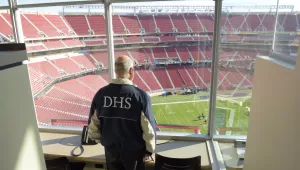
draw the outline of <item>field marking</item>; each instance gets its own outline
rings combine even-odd
[[[193,125],[191,121],[188,119],[187,119],[185,113],[183,117],[188,121],[187,122],[190,124],[188,125]],[[175,106],[178,108],[178,105]],[[187,107],[185,104],[183,105]]]
[[[158,103],[152,104],[153,106],[158,105],[174,104],[188,103],[201,102],[206,102],[210,100],[195,100],[193,101],[186,101],[176,102],[162,103]]]
[[[173,118],[174,116],[177,121],[179,126],[180,124],[181,126],[181,124],[175,115],[176,114],[172,114]],[[185,132],[186,132],[186,130],[182,130]]]
[[[160,110],[162,113],[161,112],[160,116],[164,117],[165,121],[166,119],[167,124],[169,124],[169,122],[167,118],[166,118],[164,114],[165,114],[163,110],[162,110],[160,106],[158,106]],[[171,131],[172,132],[173,132],[172,128]],[[158,123],[158,122],[157,121],[157,123]]]

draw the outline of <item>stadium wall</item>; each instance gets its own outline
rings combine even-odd
[[[299,116],[299,98],[300,94],[299,91],[300,81],[296,81],[300,79],[300,55],[298,55],[298,67],[295,67],[295,64],[288,64],[278,60],[265,57],[258,57],[256,64],[256,69],[254,79],[255,85],[253,90],[252,105],[249,122],[244,169],[247,170],[261,170],[270,169],[274,170],[291,169],[296,169],[296,158],[299,158],[297,151],[298,141],[296,140],[298,132],[297,125],[300,120]]]
[[[31,92],[27,65],[22,65],[0,71],[1,86],[0,91],[0,101],[1,115],[0,124],[1,142],[0,149],[2,154],[0,163],[3,170],[20,170],[24,169],[37,170],[46,170],[42,148],[36,118],[34,105]],[[15,57],[19,53],[14,53],[6,58]],[[0,59],[0,63],[3,62],[4,57],[1,54]],[[22,55],[26,57],[26,53],[24,50]]]

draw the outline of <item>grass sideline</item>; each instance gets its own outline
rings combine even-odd
[[[199,126],[202,134],[207,134],[208,128],[208,124],[203,121],[196,121],[197,117],[203,113],[208,118],[209,106],[209,100],[200,100],[200,96],[207,95],[207,93],[203,92],[199,92],[201,93],[190,95],[174,95],[166,97],[158,96],[152,97],[153,109],[156,119],[159,124],[187,125],[188,126]],[[247,114],[248,112],[246,106],[251,105],[251,103],[247,101],[242,106],[226,101],[217,101],[217,107],[215,115],[216,127],[230,127],[237,130],[230,133],[233,135],[246,135],[248,127],[248,118]],[[161,129],[162,131],[181,132],[185,132],[192,133],[194,131],[188,130]],[[231,111],[234,116],[232,119],[232,125],[228,126]],[[226,134],[226,132],[222,132],[219,134]]]

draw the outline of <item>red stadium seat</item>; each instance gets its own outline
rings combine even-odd
[[[35,14],[24,14],[30,21],[32,23],[41,31],[42,31],[49,37],[56,37],[61,35],[59,34],[57,29],[44,18],[43,15]]]
[[[106,26],[105,20],[103,15],[94,15],[90,16],[87,16],[88,19],[92,30],[93,30],[96,35],[106,35],[106,28],[105,24]]]
[[[157,69],[153,70],[153,72],[154,73],[156,77],[159,81],[162,87],[166,89],[172,89],[174,88],[172,84],[168,74],[166,70],[167,69]]]
[[[64,16],[64,17],[69,24],[78,35],[89,35],[90,33],[89,34],[89,29],[86,18],[85,19],[85,15],[68,15]]]
[[[173,67],[175,68],[168,68],[167,70],[173,83],[176,89],[177,88],[182,88],[185,84],[182,78],[177,69],[177,67]]]

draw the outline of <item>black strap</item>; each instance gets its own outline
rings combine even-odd
[[[77,157],[75,156],[79,156],[83,154],[84,150],[84,149],[83,145],[78,145],[80,146],[76,146],[71,152],[71,155]],[[80,150],[80,151],[77,155],[75,152],[77,149],[78,147]]]
[[[21,61],[19,62],[18,62],[6,65],[2,66],[0,66],[0,71],[8,69],[19,66],[23,65],[23,62]]]

